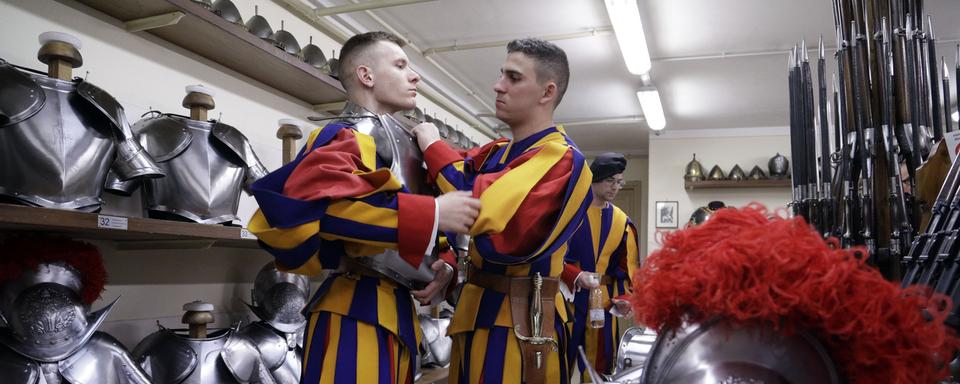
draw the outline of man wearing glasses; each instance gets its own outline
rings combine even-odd
[[[594,197],[583,224],[571,239],[562,279],[574,293],[574,320],[568,352],[569,358],[576,359],[578,346],[583,346],[590,362],[598,372],[611,373],[619,343],[620,327],[620,317],[630,316],[632,311],[625,297],[630,293],[630,278],[639,267],[639,249],[636,229],[626,214],[612,203],[624,185],[623,176],[627,161],[620,153],[605,153],[600,155],[590,165],[593,175],[592,192]],[[591,315],[588,303],[590,291],[598,286],[602,292],[602,312],[593,314],[603,316],[603,326],[599,328],[590,327]],[[585,372],[582,360],[577,362],[581,372]],[[591,278],[594,272],[599,279]]]

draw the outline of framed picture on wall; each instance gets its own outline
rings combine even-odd
[[[657,228],[678,228],[679,219],[678,218],[679,203],[676,201],[657,201],[655,204],[655,213],[656,217],[655,226]]]

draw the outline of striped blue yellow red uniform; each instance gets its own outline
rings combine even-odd
[[[294,161],[269,174],[251,187],[260,207],[251,220],[249,228],[259,239],[261,246],[272,254],[281,270],[314,276],[326,269],[336,269],[345,258],[379,254],[386,249],[398,249],[401,257],[417,266],[433,238],[434,197],[410,194],[376,156],[376,147],[372,137],[357,131],[349,123],[335,122],[314,131]],[[334,273],[322,284],[308,306],[308,327],[305,335],[304,364],[301,382],[306,384],[329,383],[412,383],[421,331],[409,291],[386,279],[350,273]]]
[[[568,240],[579,226],[592,199],[590,184],[592,176],[583,156],[560,127],[551,127],[522,140],[514,142],[499,140],[464,154],[457,153],[441,142],[433,143],[424,153],[430,177],[444,192],[456,190],[471,191],[481,202],[480,214],[470,230],[472,236],[469,252],[471,267],[484,273],[508,276],[529,276],[538,272],[543,276],[560,277]],[[454,339],[449,378],[451,383],[519,383],[521,379],[521,357],[519,343],[514,334],[509,298],[504,294],[467,283],[463,288],[448,332]],[[566,353],[567,332],[564,324],[568,316],[562,303],[555,314],[557,335],[562,349],[546,358],[546,383],[568,382],[569,374]]]
[[[612,204],[607,203],[604,207],[590,206],[583,224],[570,241],[562,280],[571,288],[580,272],[599,272],[603,276],[610,276],[610,284],[601,284],[604,301],[604,308],[609,310],[612,305],[611,300],[618,297],[625,300],[630,291],[631,277],[640,266],[637,231],[631,221],[621,209]],[[568,350],[569,358],[577,361],[580,372],[584,372],[583,361],[577,357],[577,347],[582,345],[589,360],[598,372],[610,374],[613,368],[621,334],[622,319],[611,315],[610,311],[605,311],[605,319],[603,328],[592,328],[588,326],[589,290],[581,290],[574,294],[571,340]],[[588,381],[589,377],[584,374],[581,380]]]

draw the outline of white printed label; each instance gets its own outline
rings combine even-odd
[[[591,309],[589,312],[590,321],[604,321],[605,319],[605,315],[603,310],[601,309]]]
[[[948,152],[950,156],[951,162],[956,160],[958,152],[960,152],[960,131],[952,131],[944,134],[945,142]]]
[[[104,215],[98,215],[97,221],[97,225],[99,228],[103,228],[121,230],[128,230],[128,219],[125,217],[108,216]]]
[[[246,228],[241,228],[240,233],[240,238],[242,239],[246,239],[257,240],[258,238],[247,230]]]

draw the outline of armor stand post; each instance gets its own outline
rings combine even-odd
[[[48,75],[49,77],[67,81],[71,81],[73,69],[82,66],[83,62],[82,57],[75,45],[65,42],[52,40],[44,43],[38,52],[38,59],[43,63],[48,65]]]
[[[197,89],[189,88],[188,93],[182,101],[182,107],[190,109],[190,117],[192,120],[207,121],[208,117],[207,112],[215,108],[215,103],[213,99],[212,92],[206,92],[206,89],[202,87],[197,87]]]
[[[295,120],[289,119],[281,119],[279,122],[280,126],[276,134],[278,139],[281,139],[282,143],[282,164],[286,165],[292,161],[296,155],[296,141],[302,138],[302,131]]]
[[[213,314],[214,307],[212,304],[199,301],[194,301],[183,306],[183,310],[186,311],[182,317],[181,322],[189,325],[189,337],[198,339],[207,337],[207,324],[215,322]]]

